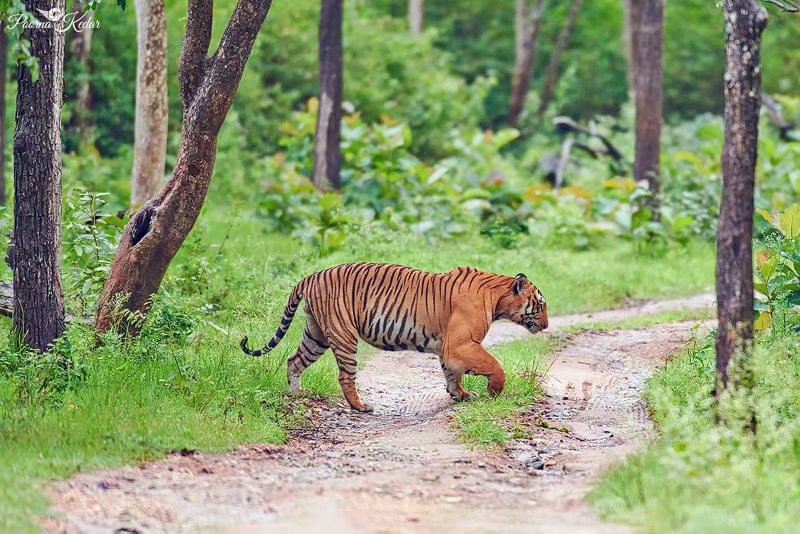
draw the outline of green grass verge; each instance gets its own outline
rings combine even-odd
[[[486,447],[505,444],[510,439],[524,436],[527,431],[524,427],[515,424],[515,416],[521,412],[527,410],[541,393],[540,380],[545,371],[546,356],[563,345],[563,338],[551,337],[533,337],[504,344],[493,349],[492,353],[500,360],[506,372],[507,382],[502,395],[490,399],[486,393],[486,378],[471,376],[465,377],[464,382],[466,388],[481,395],[478,399],[459,404],[456,408],[454,419],[454,428],[458,436],[467,443],[480,447]]]
[[[454,429],[464,442],[479,447],[501,446],[511,439],[525,436],[528,431],[523,426],[515,424],[515,416],[528,409],[542,392],[539,385],[542,376],[546,371],[546,358],[566,344],[568,335],[588,331],[603,331],[640,328],[672,322],[711,319],[714,315],[714,310],[677,310],[637,316],[618,321],[591,322],[581,323],[568,328],[562,336],[529,338],[502,345],[491,351],[501,361],[507,373],[508,383],[503,395],[495,399],[482,399],[458,405],[454,419]],[[465,383],[469,389],[481,393],[485,388],[485,379],[466,377]]]
[[[36,516],[47,512],[41,484],[77,472],[155,458],[175,449],[222,451],[247,442],[282,442],[288,429],[304,422],[301,405],[287,403],[284,361],[296,346],[303,327],[301,312],[284,341],[269,357],[257,359],[243,357],[237,343],[245,333],[254,345],[263,343],[274,333],[290,290],[302,276],[331,265],[349,261],[398,262],[430,270],[446,270],[463,263],[502,273],[526,272],[546,293],[552,314],[611,307],[628,299],[697,293],[711,284],[713,248],[705,243],[677,248],[658,258],[637,255],[629,243],[609,241],[604,249],[580,252],[539,248],[533,239],[512,250],[500,250],[481,237],[432,243],[408,234],[364,236],[324,259],[299,249],[293,238],[268,232],[260,219],[236,217],[228,213],[206,213],[171,268],[141,339],[125,344],[112,341],[97,350],[87,328],[72,326],[60,350],[71,363],[68,367],[50,358],[32,358],[17,354],[6,339],[0,339],[0,531],[35,529]],[[322,396],[339,395],[335,363],[328,353],[303,376],[303,387]],[[513,411],[522,398],[529,402],[535,386],[532,378],[512,377],[508,397],[481,401],[468,408],[475,411],[499,405]],[[531,351],[546,352],[546,346],[526,350],[512,347],[498,351],[513,360],[529,365]],[[474,429],[479,436],[497,431]]]
[[[580,323],[569,327],[566,331],[570,333],[577,333],[587,331],[607,331],[611,330],[645,328],[651,326],[668,323],[688,321],[700,321],[712,319],[716,317],[716,311],[713,309],[697,309],[695,310],[681,310],[667,311],[644,315],[636,315],[625,319],[614,321],[589,321]]]
[[[589,498],[605,519],[634,524],[649,532],[795,532],[800,521],[800,361],[800,335],[790,332],[773,333],[759,341],[747,367],[755,385],[750,393],[739,391],[725,397],[719,412],[725,422],[717,426],[712,391],[714,380],[714,353],[710,343],[702,343],[676,357],[650,380],[645,393],[659,431],[659,437],[643,452],[633,456],[606,474]],[[746,430],[753,414],[756,422],[756,432]]]

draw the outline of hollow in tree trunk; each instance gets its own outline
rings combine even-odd
[[[754,191],[760,103],[760,49],[761,35],[767,24],[767,13],[761,5],[752,0],[724,0],[724,10],[726,41],[725,104],[725,136],[722,158],[723,188],[717,236],[717,295],[718,327],[716,341],[717,396],[721,394],[729,383],[729,365],[732,357],[739,351],[747,352],[753,336],[753,297],[752,238],[754,207]]]
[[[537,0],[532,8],[527,4],[528,0],[517,0],[515,15],[515,63],[512,81],[512,86],[509,111],[509,125],[517,128],[521,116],[530,86],[532,75],[532,68],[535,57],[539,30],[541,26],[542,16],[544,5],[544,0]]]
[[[633,67],[635,86],[635,105],[636,109],[634,179],[638,182],[646,183],[653,195],[652,205],[657,208],[657,196],[659,189],[660,155],[660,146],[662,119],[662,93],[664,0],[633,0],[631,4],[631,25],[633,41]]]
[[[13,311],[13,330],[25,345],[40,351],[46,351],[53,341],[62,335],[66,326],[60,273],[61,257],[61,146],[60,124],[62,99],[64,46],[63,22],[55,22],[48,28],[29,28],[24,30],[22,37],[30,41],[30,53],[38,59],[39,78],[35,82],[26,66],[19,66],[16,111],[16,127],[13,143],[14,167],[14,224],[12,257],[14,306]],[[25,5],[28,12],[37,14],[54,9],[65,10],[65,0],[26,0]]]
[[[551,55],[545,75],[545,79],[540,97],[540,103],[538,111],[539,116],[544,115],[555,93],[555,90],[559,79],[561,56],[568,44],[582,4],[582,0],[572,0],[568,14]]]
[[[131,188],[132,192],[131,204],[134,209],[138,209],[148,200],[157,194],[162,185],[165,169],[168,127],[167,70],[167,29],[163,0],[135,0],[135,5],[137,24],[137,71],[134,144],[134,157]]]
[[[95,328],[99,333],[115,326],[120,333],[137,334],[140,322],[133,318],[147,313],[150,299],[158,289],[169,265],[196,221],[208,190],[215,161],[218,133],[230,108],[255,39],[270,8],[271,0],[239,0],[228,23],[216,52],[208,57],[212,25],[213,0],[189,0],[186,28],[179,66],[180,88],[184,113],[182,135],[176,163],[171,180],[132,217],[124,231],[98,306]]]
[[[343,85],[342,76],[343,61],[342,54],[342,0],[322,0],[319,23],[319,78],[320,92],[315,136],[313,182],[319,189],[328,186],[338,189],[340,185],[340,135]]]

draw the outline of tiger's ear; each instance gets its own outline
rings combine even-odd
[[[513,290],[516,295],[521,294],[524,288],[529,282],[525,274],[521,273],[518,273],[515,278],[514,284],[513,286]]]

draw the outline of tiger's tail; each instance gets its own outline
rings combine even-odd
[[[303,290],[305,279],[295,287],[290,296],[279,327],[270,341],[262,348],[255,350],[249,349],[247,345],[248,339],[247,335],[240,341],[240,347],[245,354],[256,357],[266,354],[276,347],[285,335],[289,328],[299,305],[303,297]]]

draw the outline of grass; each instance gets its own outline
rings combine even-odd
[[[507,382],[503,394],[495,398],[489,398],[486,393],[486,378],[470,376],[465,377],[465,387],[481,395],[479,399],[458,405],[454,419],[454,428],[461,439],[470,444],[480,447],[485,447],[504,444],[509,440],[524,435],[525,429],[514,424],[515,416],[528,409],[536,398],[541,395],[540,378],[545,373],[546,356],[563,345],[563,338],[549,337],[533,337],[501,345],[491,351],[500,360],[507,375]]]
[[[754,385],[751,391],[741,390],[726,395],[718,412],[713,404],[714,354],[711,344],[701,342],[675,358],[648,382],[646,396],[660,435],[645,451],[631,457],[605,475],[589,498],[605,519],[634,524],[649,532],[793,532],[800,523],[800,362],[800,337],[795,329],[782,332],[771,332],[760,339],[748,364]],[[753,416],[756,422],[756,432],[747,429]],[[721,415],[723,424],[715,424],[716,413]]]
[[[623,320],[596,322],[589,321],[572,326],[560,336],[534,337],[505,344],[492,350],[493,354],[501,361],[506,372],[508,381],[503,395],[495,399],[484,398],[457,406],[453,427],[462,441],[477,447],[487,447],[502,446],[513,438],[524,437],[525,429],[515,423],[516,416],[527,409],[542,392],[540,386],[541,376],[547,373],[546,358],[566,344],[569,336],[586,331],[603,331],[640,328],[672,322],[711,319],[714,315],[713,310],[677,310],[634,316]],[[465,383],[469,389],[481,393],[485,388],[485,380],[477,377],[466,377]]]
[[[72,325],[59,350],[68,359],[32,358],[16,353],[6,339],[0,339],[0,531],[34,530],[36,517],[46,512],[46,501],[41,492],[43,483],[82,471],[160,457],[174,449],[224,451],[246,442],[282,442],[288,429],[304,422],[302,403],[287,402],[284,362],[296,346],[302,330],[302,311],[279,348],[262,359],[246,358],[239,351],[238,342],[245,333],[256,346],[264,342],[274,333],[290,290],[300,277],[330,265],[360,260],[398,262],[430,270],[446,270],[463,263],[502,273],[526,272],[546,293],[552,314],[605,308],[617,305],[626,299],[691,294],[707,289],[711,284],[713,248],[703,243],[670,250],[665,257],[638,256],[629,243],[609,241],[603,249],[584,252],[539,248],[533,239],[512,250],[500,250],[480,237],[434,242],[405,234],[358,237],[333,254],[322,258],[298,247],[291,237],[267,232],[261,219],[207,211],[171,268],[141,339],[124,344],[111,339],[100,349],[95,348],[92,335],[84,326]],[[521,372],[511,377],[508,395],[472,404],[458,416],[478,439],[492,441],[503,437],[497,424],[480,422],[477,413],[510,413],[529,401],[536,387],[532,376]],[[340,396],[334,360],[328,353],[303,376],[303,387],[320,396]],[[537,338],[530,346],[515,344],[497,350],[508,366],[520,370],[532,366],[532,356],[550,351],[549,343]]]
[[[652,314],[632,316],[621,320],[613,321],[590,321],[579,323],[568,328],[567,332],[572,333],[576,333],[588,331],[605,331],[612,330],[644,328],[660,324],[688,321],[700,321],[712,319],[716,317],[716,312],[712,309],[691,309],[687,310],[681,310],[665,311]]]

